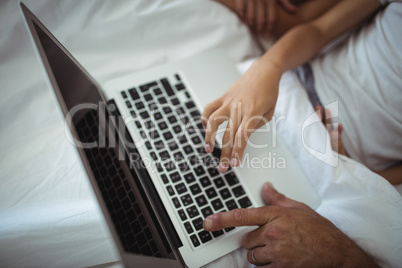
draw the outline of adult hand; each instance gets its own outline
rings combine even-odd
[[[224,121],[229,121],[222,141],[222,149],[219,169],[222,173],[228,169],[229,163],[233,166],[239,165],[246,147],[249,136],[254,130],[259,128],[268,122],[272,118],[278,95],[279,82],[282,75],[282,70],[276,65],[266,61],[257,60],[241,78],[234,84],[229,89],[224,95],[207,105],[204,110],[202,116],[203,125],[206,131],[205,138],[205,148],[206,152],[212,152],[215,143],[215,139],[218,128]]]
[[[237,226],[258,226],[258,228],[248,233],[243,237],[242,246],[248,250],[247,258],[250,263],[256,265],[267,265],[267,267],[378,267],[366,253],[329,221],[304,204],[290,199],[277,192],[270,183],[266,183],[263,188],[263,199],[271,206],[260,207],[260,208],[238,209],[209,216],[204,222],[204,228],[208,231],[214,231]]]
[[[270,32],[274,26],[274,25],[277,20],[278,7],[278,3],[284,7],[286,11],[290,12],[294,12],[297,8],[288,0],[235,0],[235,5],[237,14],[251,27],[258,32],[263,32],[265,31]]]

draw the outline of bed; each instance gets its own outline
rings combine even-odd
[[[0,164],[0,267],[77,267],[101,265],[119,262],[105,224],[74,147],[67,140],[63,120],[49,88],[22,18],[17,1],[0,1],[0,83],[1,87],[0,110],[1,151]],[[239,71],[244,71],[254,59],[262,54],[261,42],[227,9],[211,1],[203,0],[155,0],[87,1],[25,0],[26,4],[84,66],[101,85],[113,78],[176,59],[181,59],[212,48],[224,49],[238,64]],[[355,161],[331,152],[324,154],[310,154],[305,145],[319,150],[329,145],[322,124],[315,124],[313,110],[301,85],[292,73],[286,73],[281,82],[281,90],[276,111],[277,116],[285,115],[287,119],[278,129],[278,133],[294,155],[322,198],[322,204],[316,211],[329,219],[385,267],[396,267],[401,265],[402,243],[402,208],[401,187],[395,188],[383,179]],[[248,267],[244,249],[240,249],[208,265],[210,267]],[[300,131],[307,120],[312,120],[302,137]],[[333,168],[328,162],[337,163]]]

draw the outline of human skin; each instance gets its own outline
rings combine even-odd
[[[205,150],[212,153],[218,126],[225,121],[229,121],[223,137],[222,144],[222,150],[219,168],[222,172],[227,170],[229,164],[235,167],[239,165],[250,135],[257,129],[269,122],[273,115],[278,95],[279,82],[283,73],[296,67],[308,61],[320,51],[326,44],[363,21],[380,9],[380,4],[378,0],[342,0],[323,14],[310,22],[297,25],[288,31],[258,60],[247,70],[245,74],[230,87],[223,95],[206,106],[202,114],[203,124],[206,130],[205,141]]]
[[[214,231],[237,226],[259,226],[254,230],[248,233],[243,237],[242,246],[248,250],[247,258],[250,263],[255,265],[262,264],[266,267],[380,267],[364,251],[334,225],[305,204],[290,199],[276,191],[269,182],[263,185],[262,194],[264,201],[269,205],[257,208],[238,209],[209,216],[204,222],[204,229],[208,231]],[[258,264],[251,258],[251,252],[254,248],[254,257]]]

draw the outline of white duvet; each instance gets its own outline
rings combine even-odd
[[[81,267],[117,261],[118,257],[115,253],[104,222],[93,196],[74,148],[67,140],[61,115],[48,87],[20,13],[17,0],[0,2],[0,169],[0,267]],[[261,55],[261,50],[246,28],[231,12],[211,1],[168,0],[102,1],[77,1],[33,0],[24,2],[101,84],[115,77],[171,60],[183,58],[211,48],[220,48],[226,50],[232,58],[239,62]],[[287,117],[279,129],[282,138],[294,154],[322,198],[322,204],[317,211],[333,222],[384,266],[400,266],[402,251],[402,200],[398,192],[383,179],[352,160],[340,157],[335,169],[324,162],[336,160],[336,155],[332,154],[312,156],[305,146],[323,151],[328,145],[323,125],[313,124],[307,128],[302,138],[300,130],[313,111],[303,90],[293,75],[289,73],[283,79],[276,113]],[[210,264],[211,267],[247,267],[244,250],[240,249]]]

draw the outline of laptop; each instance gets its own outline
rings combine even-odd
[[[252,135],[241,166],[237,168],[229,168],[224,174],[218,171],[217,166],[220,154],[218,137],[214,152],[206,153],[204,149],[204,132],[200,119],[202,107],[219,96],[240,77],[234,63],[223,51],[209,51],[184,60],[173,62],[115,79],[103,85],[99,85],[24,4],[20,3],[22,12],[50,85],[59,104],[65,120],[71,132],[70,138],[75,145],[122,262],[126,267],[200,267],[239,248],[242,236],[256,227],[239,227],[210,232],[203,230],[202,222],[210,214],[241,208],[264,206],[260,192],[264,181],[270,181],[281,192],[314,208],[320,204],[320,199],[286,146],[268,127]]]

